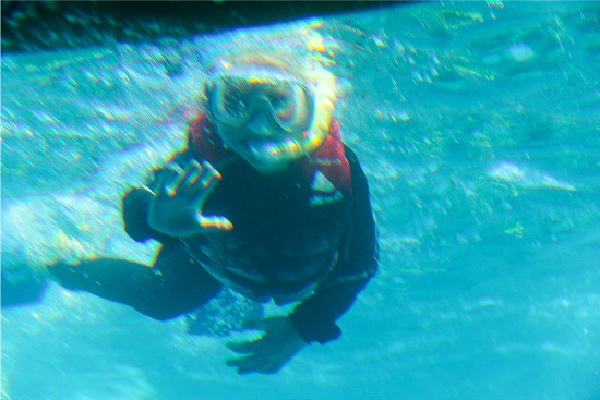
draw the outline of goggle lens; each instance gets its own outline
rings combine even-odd
[[[230,76],[222,76],[214,82],[208,93],[210,111],[218,122],[235,127],[243,127],[257,110],[265,110],[282,129],[289,132],[301,132],[310,129],[313,116],[313,98],[308,88],[301,83],[292,81],[273,79],[258,79]]]

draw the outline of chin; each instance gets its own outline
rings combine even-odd
[[[245,158],[248,163],[255,169],[260,172],[264,174],[275,173],[282,171],[286,169],[290,162],[291,161],[282,161],[270,163],[259,160],[252,158]]]
[[[275,165],[271,165],[262,163],[254,163],[250,162],[251,166],[255,169],[264,174],[268,174],[275,173],[282,171],[288,166],[288,163],[279,164]]]

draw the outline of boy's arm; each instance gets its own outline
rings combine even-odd
[[[348,254],[344,257],[340,255],[340,261],[326,280],[312,295],[296,307],[290,317],[301,337],[308,343],[315,341],[322,343],[336,339],[340,336],[341,331],[335,323],[336,319],[345,313],[354,302],[358,294],[366,285],[377,270],[379,255],[379,249],[374,221],[371,207],[368,183],[355,154],[349,147],[345,146],[346,156],[350,164],[353,196],[352,205],[352,228]]]
[[[122,201],[122,216],[124,229],[129,236],[134,240],[138,242],[143,242],[152,239],[164,244],[175,239],[166,234],[157,231],[151,228],[148,222],[148,217],[150,204],[154,200],[157,181],[161,174],[166,173],[166,167],[153,170],[148,181],[145,185],[135,187],[123,194]],[[188,151],[184,151],[176,154],[172,157],[171,162],[178,162],[189,161],[191,157]]]

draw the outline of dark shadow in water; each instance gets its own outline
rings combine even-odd
[[[232,28],[262,25],[295,20],[313,16],[319,16],[396,6],[414,1],[269,1],[87,1],[22,1],[2,0],[2,51],[31,51],[43,49],[82,47],[105,45],[115,41],[122,42],[150,41],[167,37],[174,38],[204,33],[216,32]]]

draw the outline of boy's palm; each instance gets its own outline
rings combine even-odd
[[[223,216],[203,216],[202,210],[206,201],[215,188],[222,176],[206,160],[201,164],[193,160],[185,170],[176,165],[167,166],[158,179],[155,197],[149,206],[148,222],[151,228],[174,237],[186,237],[210,230],[229,230],[233,229],[231,222]]]

